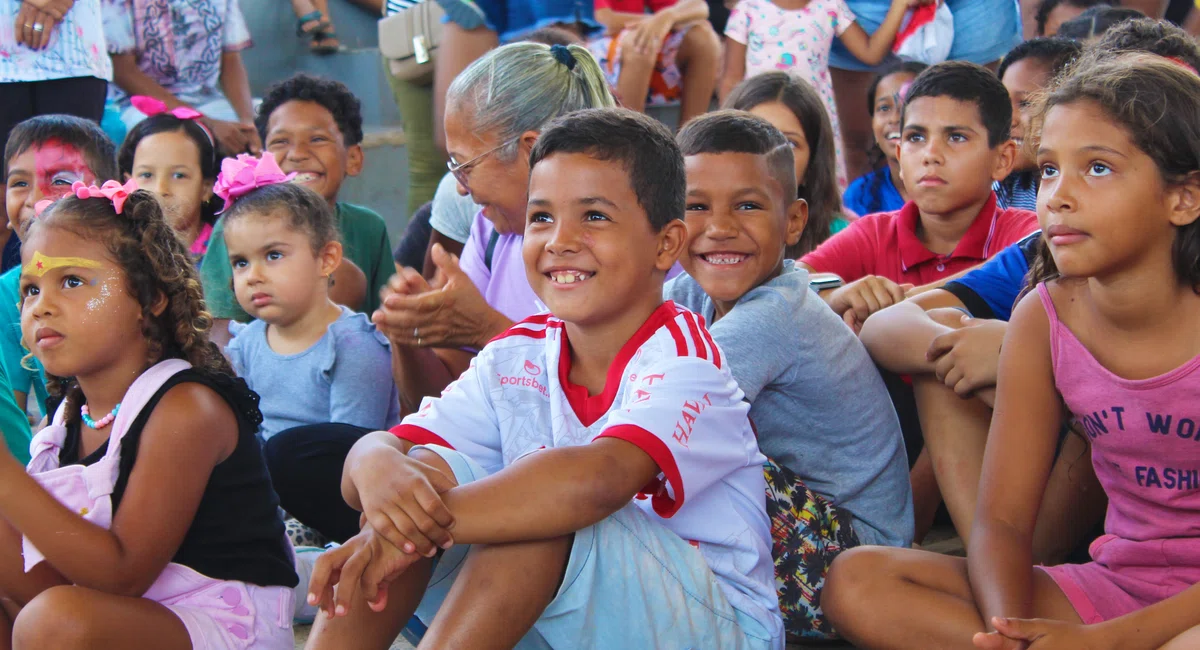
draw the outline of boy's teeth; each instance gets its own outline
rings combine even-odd
[[[900,133],[898,132],[890,132],[885,136],[889,140],[896,140],[900,138]]]
[[[592,274],[577,272],[561,272],[557,273],[552,273],[551,277],[556,283],[568,284],[577,282],[581,282],[591,277]]]
[[[711,264],[718,265],[730,265],[739,263],[745,259],[746,255],[724,254],[711,254],[705,256],[705,260]]]
[[[309,182],[316,179],[316,174],[310,173],[302,173],[294,177],[293,181],[297,183],[304,183]]]

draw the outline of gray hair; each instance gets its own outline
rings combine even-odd
[[[474,131],[478,133],[496,133],[501,143],[513,139],[528,131],[539,131],[554,118],[582,109],[614,107],[616,103],[601,68],[586,48],[574,44],[566,48],[574,60],[574,66],[568,66],[555,57],[549,46],[538,43],[519,42],[507,45],[491,51],[457,76],[447,91],[447,105],[457,110],[471,110],[468,116]],[[510,158],[515,148],[510,146],[503,154]]]

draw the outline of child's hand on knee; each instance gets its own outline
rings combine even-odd
[[[910,284],[900,285],[886,278],[878,276],[866,276],[832,292],[826,300],[830,307],[857,333],[870,315],[905,299],[905,292],[914,287]]]
[[[975,319],[962,315],[960,329],[940,335],[932,341],[926,355],[928,360],[935,363],[935,373],[939,380],[962,397],[971,396],[975,391],[996,385],[1000,350],[1007,328],[1007,322],[985,319]]]
[[[1114,640],[1113,630],[1105,630],[1105,624],[1086,625],[1047,619],[1022,619],[993,617],[992,622],[997,631],[992,633],[977,633],[973,639],[975,647],[984,650],[1111,650],[1120,644]]]
[[[441,548],[448,548],[454,543],[450,532],[455,520],[441,499],[442,493],[456,486],[455,481],[436,468],[404,455],[386,454],[374,459],[356,478],[364,516],[377,533],[398,548],[406,552],[431,557]]]
[[[378,612],[386,608],[388,586],[410,566],[421,559],[417,554],[403,552],[377,534],[368,524],[354,537],[341,546],[323,553],[314,566],[308,589],[307,601],[311,605],[317,605],[330,617],[346,615],[360,591],[371,609]]]

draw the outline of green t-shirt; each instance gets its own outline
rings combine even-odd
[[[336,214],[346,257],[362,270],[367,280],[367,291],[362,311],[369,314],[378,308],[380,290],[395,272],[390,241],[384,221],[378,214],[367,208],[346,203],[338,203]],[[223,235],[224,220],[220,219],[216,224],[206,253],[200,267],[200,275],[208,310],[214,318],[247,322],[253,319],[238,305],[232,286],[232,272]]]
[[[23,409],[17,404],[13,393],[14,389],[28,394],[32,389],[36,396],[41,410],[45,414],[47,393],[41,366],[30,356],[30,364],[36,369],[30,370],[21,365],[22,360],[28,353],[21,344],[21,330],[19,308],[19,291],[20,265],[0,276],[0,427],[5,443],[14,456],[24,464],[28,463],[31,432],[29,421]],[[10,382],[9,377],[16,377],[16,381]]]
[[[35,395],[41,412],[46,413],[47,392],[44,373],[40,364],[21,343],[22,338],[19,307],[19,287],[21,268],[17,266],[4,273],[0,278],[0,366],[6,375],[10,390],[16,390],[27,394],[31,393]]]

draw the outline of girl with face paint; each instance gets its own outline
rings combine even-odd
[[[7,605],[0,617],[0,633],[32,647],[120,648],[141,646],[150,637],[159,648],[292,648],[291,589],[297,581],[278,506],[256,436],[261,416],[254,396],[207,337],[211,324],[189,253],[165,220],[158,198],[130,183],[107,182],[103,187],[74,183],[68,196],[49,206],[27,226],[20,272],[21,326],[24,342],[46,371],[51,390],[51,423],[34,437],[29,468],[0,453],[0,556],[14,571],[0,572],[0,597]]]

